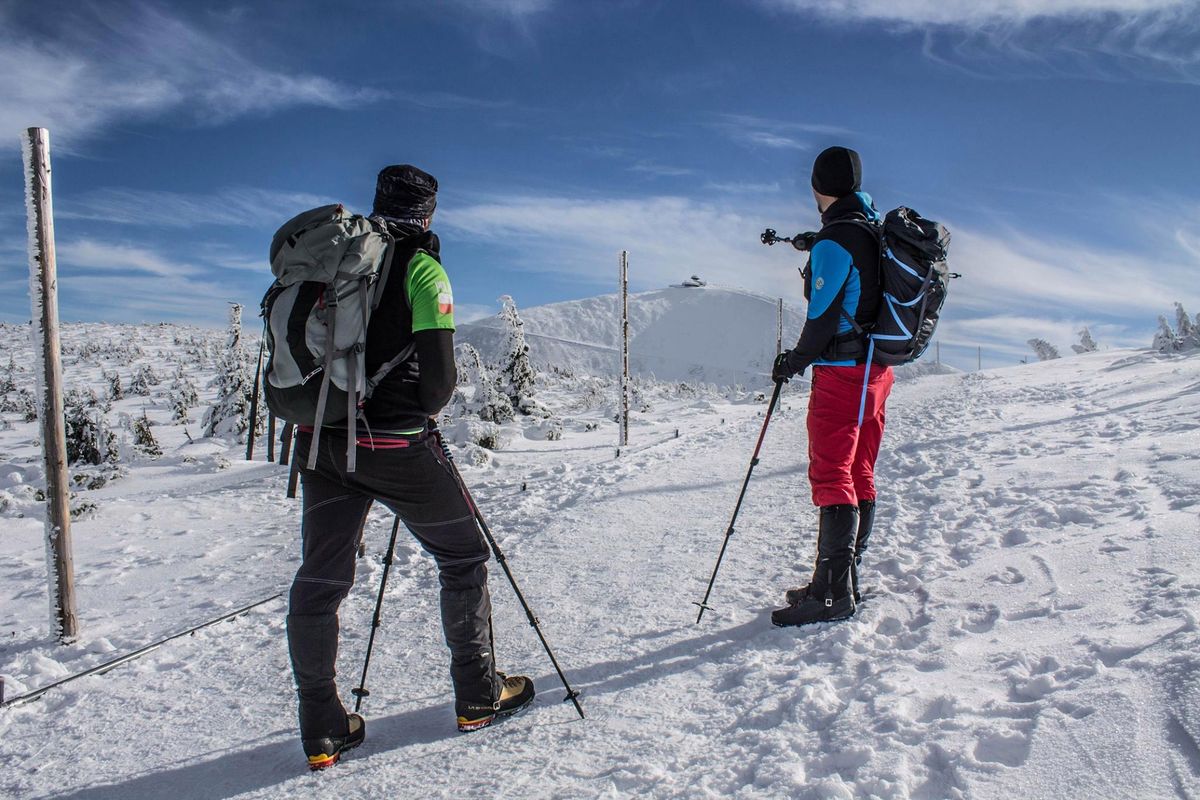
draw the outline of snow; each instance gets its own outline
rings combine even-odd
[[[631,446],[616,453],[615,380],[544,376],[537,396],[565,421],[561,441],[515,435],[482,466],[462,469],[589,717],[579,721],[498,567],[491,579],[500,666],[533,677],[540,695],[528,713],[477,734],[456,733],[432,564],[410,538],[399,540],[368,682],[366,743],[329,771],[310,775],[298,745],[281,600],[170,643],[104,675],[77,680],[33,702],[0,710],[1,796],[17,798],[548,797],[1008,798],[1200,797],[1200,416],[1200,355],[1112,350],[1001,370],[912,376],[894,389],[879,467],[879,523],[861,573],[869,595],[853,620],[803,629],[773,629],[767,615],[811,563],[815,518],[806,487],[805,385],[786,386],[702,625],[694,618],[765,411],[765,380],[751,394],[644,382],[631,426]],[[298,503],[285,497],[286,469],[240,459],[241,446],[208,439],[190,445],[170,417],[164,384],[151,396],[118,401],[110,415],[148,413],[166,455],[129,461],[125,477],[80,495],[98,506],[74,526],[81,637],[68,648],[52,644],[44,627],[45,577],[38,508],[21,489],[39,481],[33,426],[8,413],[0,430],[0,533],[6,556],[0,563],[0,672],[10,698],[285,589],[298,560]],[[67,350],[77,355],[83,341],[125,340],[142,348],[119,369],[191,359],[197,386],[207,384],[223,334],[165,327],[68,326]],[[342,609],[341,689],[347,702],[361,666],[391,520],[373,512],[354,590]],[[68,379],[99,384],[102,356],[70,357]],[[641,331],[649,331],[655,313],[643,309]],[[537,309],[522,310],[528,336]],[[762,328],[773,349],[773,313]],[[8,325],[0,342],[21,344]]]

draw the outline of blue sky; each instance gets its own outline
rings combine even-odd
[[[1028,354],[1024,339],[1040,335],[1066,349],[1086,323],[1102,345],[1148,344],[1157,314],[1172,314],[1174,300],[1200,312],[1200,165],[1194,146],[1200,123],[1200,0],[467,0],[310,3],[0,2],[0,320],[19,321],[29,317],[20,131],[32,124],[51,128],[63,319],[220,324],[229,300],[255,307],[270,278],[264,257],[274,228],[296,212],[331,200],[369,211],[375,172],[386,163],[414,162],[439,177],[442,187],[436,224],[462,316],[485,313],[507,292],[523,307],[612,291],[619,249],[629,249],[634,289],[655,289],[691,274],[802,302],[795,253],[756,240],[765,225],[787,234],[817,224],[807,178],[813,156],[831,143],[853,146],[864,156],[864,186],[884,209],[906,204],[952,227],[952,266],[968,277],[956,283],[940,333],[946,359],[968,367],[981,345],[988,365],[1012,363]]]

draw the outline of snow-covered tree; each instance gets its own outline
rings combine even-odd
[[[168,403],[172,411],[173,420],[177,423],[186,423],[190,421],[189,410],[199,404],[198,392],[194,382],[181,371],[180,371],[172,382],[168,395]]]
[[[90,465],[117,464],[120,458],[115,435],[104,424],[103,413],[85,400],[82,395],[77,394],[64,398],[64,408],[67,462],[71,464],[86,464]]]
[[[513,408],[527,415],[542,409],[534,398],[536,373],[528,357],[528,346],[525,341],[522,322],[512,296],[504,295],[499,299],[502,305],[500,317],[504,327],[501,342],[498,380],[500,390],[509,400]]]
[[[461,404],[463,414],[478,416],[482,420],[501,424],[514,419],[514,411],[508,398],[498,390],[495,376],[486,368],[477,350],[469,344],[463,343],[456,348],[456,365],[460,389],[457,400]],[[467,395],[466,389],[470,389],[470,396]]]
[[[3,374],[0,374],[0,396],[16,390],[17,386],[17,371],[15,361],[12,355],[10,354],[8,362]]]
[[[1096,352],[1098,347],[1091,334],[1089,328],[1085,326],[1079,333],[1080,337],[1080,343],[1072,346],[1073,351],[1078,354]]]
[[[148,396],[151,392],[151,387],[160,383],[160,380],[151,367],[146,364],[141,364],[135,370],[133,376],[130,381],[129,390],[133,395]]]
[[[218,366],[218,374],[213,383],[218,387],[216,402],[206,412],[203,423],[203,435],[207,437],[218,436],[231,438],[244,444],[251,424],[249,419],[253,379],[249,365],[249,358],[242,340],[241,316],[242,306],[234,303],[231,308],[228,338]]]
[[[151,424],[145,411],[143,411],[143,415],[132,422],[132,431],[134,438],[134,446],[137,451],[150,458],[157,458],[162,456],[163,452],[151,429]]]
[[[1165,316],[1160,315],[1158,318],[1159,327],[1155,334],[1151,347],[1157,352],[1166,353],[1174,352],[1180,349],[1180,344],[1170,324],[1167,320]]]
[[[1179,343],[1179,350],[1188,350],[1200,348],[1200,315],[1197,316],[1197,322],[1193,323],[1181,303],[1176,302],[1176,326],[1175,333]]]
[[[109,389],[108,393],[110,400],[114,401],[123,399],[125,395],[119,372],[115,370],[112,373],[105,376],[109,385]]]
[[[1039,338],[1033,338],[1026,341],[1041,362],[1060,358],[1060,355],[1056,348],[1048,342]]]

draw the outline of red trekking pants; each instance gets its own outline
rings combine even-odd
[[[895,381],[892,368],[871,365],[866,387],[866,398],[860,427],[859,414],[863,398],[865,366],[813,366],[807,424],[809,443],[809,474],[814,505],[821,506],[847,504],[854,505],[862,500],[875,500],[874,468],[885,426],[885,404]]]

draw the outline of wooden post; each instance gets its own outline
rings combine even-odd
[[[265,325],[264,334],[260,342],[253,385],[250,409],[250,421],[248,433],[246,452],[246,460],[250,462],[253,458],[258,415],[258,407],[263,367],[263,360],[265,345]]]
[[[276,418],[273,412],[268,411],[267,447],[268,445],[267,458],[268,462],[275,463],[275,446]]]
[[[630,389],[629,346],[628,302],[628,252],[623,250],[620,255],[621,318],[622,342],[621,414],[619,436],[619,446],[628,446]]]
[[[26,198],[29,232],[30,289],[38,407],[46,477],[46,508],[45,531],[52,633],[64,644],[74,641],[78,633],[74,584],[62,380],[50,158],[49,153],[49,131],[41,128],[29,128],[21,139],[26,175]]]
[[[780,355],[783,351],[782,345],[783,325],[783,298],[779,298],[777,310],[777,343],[776,356]]]

